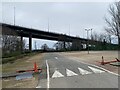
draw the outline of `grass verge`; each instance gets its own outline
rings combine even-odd
[[[33,67],[34,62],[36,62],[39,68],[40,66],[41,68],[43,54],[41,53],[39,53],[35,54],[33,56],[33,54],[29,56],[26,56],[22,58],[15,60],[13,61],[15,62],[3,64],[2,67],[2,73],[16,73],[16,70],[25,70],[32,69]],[[33,76],[34,76],[33,78],[21,80],[16,80],[15,77],[6,78],[2,79],[2,88],[35,88],[38,82],[38,74],[34,74]]]

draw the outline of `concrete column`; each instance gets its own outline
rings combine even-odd
[[[66,48],[65,41],[63,42],[64,46],[63,45],[65,51]]]
[[[79,50],[83,49],[82,48],[82,44],[80,40],[79,42]]]
[[[32,35],[30,33],[29,38],[29,50],[31,53],[32,49]]]
[[[21,43],[21,47],[20,45],[21,51],[22,54],[23,50],[23,36],[20,37]]]

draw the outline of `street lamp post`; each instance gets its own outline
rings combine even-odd
[[[48,33],[49,31],[49,17],[48,19]]]
[[[94,29],[90,29],[91,31],[91,41],[93,39],[92,36],[92,30]]]
[[[91,37],[92,35],[92,29],[86,29],[84,30],[87,31],[87,43],[88,55],[89,53],[89,36],[88,35],[90,30],[91,30]]]

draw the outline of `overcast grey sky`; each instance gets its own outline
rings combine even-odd
[[[68,36],[69,32],[69,25],[70,27],[70,35],[74,36],[78,36],[84,38],[86,38],[86,35],[85,28],[93,28],[93,32],[102,33],[100,32],[104,33],[104,27],[106,24],[104,18],[106,16],[108,16],[108,10],[109,4],[112,2],[56,2],[58,3],[52,2],[15,2],[17,3],[11,2],[4,2],[6,3],[2,3],[2,22],[7,23],[13,24],[14,18],[14,6],[15,8],[15,24],[18,25],[26,27],[34,28],[46,31],[48,30],[48,18],[49,20],[49,28],[50,32],[54,32],[67,34]],[[53,46],[53,42],[49,41],[48,42],[41,40],[37,40],[37,44],[39,44],[39,48],[42,43],[48,43],[50,46],[51,47]],[[34,44],[34,41],[33,42]]]

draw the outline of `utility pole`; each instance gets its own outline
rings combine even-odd
[[[49,17],[48,19],[48,33],[49,31]]]
[[[69,25],[69,37],[70,35],[70,23]]]
[[[16,20],[15,13],[15,9],[16,9],[14,5],[14,27],[15,25],[15,18]]]
[[[93,45],[93,41],[92,30],[94,29],[90,29],[91,31],[91,43],[90,41],[91,45],[91,50],[93,46],[92,43]]]
[[[68,47],[70,51],[70,42],[68,42],[68,46],[69,45]],[[69,25],[69,37],[70,35],[70,23]]]
[[[86,32],[87,30],[87,43],[88,55],[89,53],[89,35],[88,37],[89,31],[92,29],[85,29]]]

